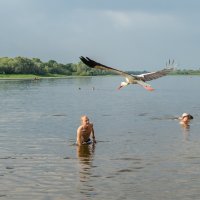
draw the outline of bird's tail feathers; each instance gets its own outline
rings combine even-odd
[[[167,61],[166,64],[166,68],[167,68],[170,69],[168,68],[174,69],[176,65],[174,59],[172,60],[169,59],[168,63]]]

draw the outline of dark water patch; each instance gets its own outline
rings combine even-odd
[[[37,146],[26,146],[27,148],[32,149],[41,149]]]
[[[98,178],[103,176],[100,175],[92,175],[90,177]]]
[[[161,117],[152,117],[149,119],[154,120],[163,120],[163,118]]]
[[[108,176],[104,177],[109,179],[110,178],[114,178],[116,176]]]
[[[94,191],[94,190],[93,186],[89,185],[85,185],[86,188],[85,189],[81,189],[81,191],[88,191],[86,192]]]
[[[152,162],[153,163],[148,162],[144,164],[147,166],[151,166],[155,164]]]
[[[133,172],[133,170],[131,169],[120,169],[122,170],[118,170],[117,173],[129,172]]]
[[[2,197],[6,197],[8,195],[1,195],[0,193],[0,199]]]
[[[33,157],[25,157],[23,158],[24,160],[35,159]]]
[[[146,116],[150,113],[139,113],[138,116]]]
[[[86,183],[87,181],[88,180],[84,180],[80,179],[80,182]],[[84,178],[86,177],[81,177]]]
[[[137,166],[139,167],[134,167],[132,168],[138,170],[139,169],[143,169],[145,167],[141,166]]]
[[[142,159],[140,158],[136,158],[127,157],[123,158],[115,158],[110,160],[122,160],[129,161],[127,160],[136,161],[142,161]]]
[[[69,157],[65,157],[62,159],[72,159]]]
[[[188,156],[184,158],[189,159],[191,160],[192,159],[200,159],[200,157],[196,156]]]
[[[103,117],[107,117],[112,116],[111,114],[102,114]]]
[[[14,169],[14,167],[6,166],[6,170],[7,169],[9,170]]]
[[[151,120],[176,120],[179,118],[176,116],[163,116],[159,117],[150,117]]]
[[[13,157],[7,156],[9,157],[0,157],[0,159],[15,159],[17,158]]]
[[[110,141],[106,141],[100,140],[96,140],[97,143],[101,142],[99,143],[104,142],[102,143],[107,142],[112,142]]]
[[[126,133],[131,134],[138,134],[138,132],[134,131],[129,131]],[[129,141],[131,140],[126,140]]]
[[[64,114],[54,114],[51,116],[60,117],[64,117],[68,115]]]

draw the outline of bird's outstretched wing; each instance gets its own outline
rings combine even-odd
[[[90,59],[91,58],[81,56],[80,59],[82,62],[91,68],[93,68],[98,69],[111,71],[115,73],[123,76],[129,79],[130,80],[135,80],[150,81],[154,79],[156,79],[166,75],[172,71],[173,71],[174,68],[172,67],[174,63],[174,60],[171,64],[170,62],[166,65],[171,67],[165,68],[162,70],[161,70],[154,72],[146,73],[138,75],[129,74],[120,70],[113,68],[107,66]]]
[[[170,72],[174,70],[174,68],[166,68],[164,69],[159,71],[147,73],[143,74],[137,75],[137,77],[144,81],[151,81],[151,80],[159,78],[165,76],[170,73]]]
[[[133,79],[136,77],[134,76],[133,76],[127,73],[117,69],[112,68],[102,64],[90,59],[90,58],[81,56],[80,59],[82,62],[91,68],[99,69],[104,70],[111,71],[115,73],[131,79]]]

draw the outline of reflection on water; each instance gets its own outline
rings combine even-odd
[[[92,162],[94,158],[95,144],[90,144],[92,145],[85,145],[77,146],[77,156],[79,160],[79,170],[80,184],[79,189],[80,187],[80,193],[84,195],[85,197],[89,197],[93,195],[94,195],[94,189],[95,191],[94,184],[93,186],[90,182],[90,179],[92,175],[91,168],[92,170]]]
[[[90,170],[92,166],[92,162],[95,148],[95,144],[91,144],[93,145],[85,145],[77,146],[77,156],[80,162],[80,181],[83,182],[87,181],[88,177],[90,174]]]
[[[180,123],[182,129],[183,137],[184,141],[189,141],[190,127],[190,125],[188,124]]]

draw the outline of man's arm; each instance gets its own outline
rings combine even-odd
[[[95,134],[94,136],[94,131],[93,124],[91,124],[91,132],[92,138],[94,143],[96,143]]]
[[[77,145],[81,145],[81,128],[80,126],[77,130]]]

